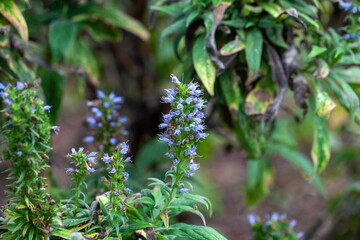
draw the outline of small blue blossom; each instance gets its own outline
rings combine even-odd
[[[248,222],[251,224],[249,225],[254,225],[255,224],[257,220],[256,221],[256,216],[252,214],[250,214],[247,216]]]
[[[108,173],[112,174],[115,174],[117,172],[115,168],[112,168],[110,172]]]
[[[99,90],[97,90],[97,97],[98,99],[102,99],[106,97],[105,96],[104,92],[103,92]]]
[[[105,153],[102,159],[102,160],[105,164],[109,164],[111,160],[111,156],[110,158],[109,155],[106,153]]]
[[[120,124],[125,124],[127,122],[127,118],[125,117],[119,117],[118,120],[118,122],[122,123]]]
[[[344,36],[343,36],[345,40],[349,40],[350,39],[350,35],[348,34],[344,34]]]
[[[11,100],[7,99],[3,99],[5,100],[3,101],[5,105],[10,106],[11,106],[12,103]]]
[[[120,153],[123,155],[127,154],[129,151],[129,146],[124,142],[123,142],[119,144],[119,146],[121,149],[120,148]]]
[[[23,90],[24,88],[24,83],[20,82],[17,82],[16,84],[16,88],[19,90]]]
[[[299,239],[304,237],[304,233],[303,232],[299,232],[298,234],[297,232],[297,236]]]
[[[183,194],[184,194],[188,193],[189,189],[187,188],[180,188],[179,190],[178,188],[178,193]]]
[[[55,132],[53,133],[58,134],[60,130],[60,126],[52,126],[51,129]]]
[[[125,187],[124,190],[125,193],[128,194],[132,192],[133,191],[129,188]]]
[[[193,160],[191,160],[188,166],[187,172],[186,175],[188,177],[192,177],[196,170],[197,171],[200,167],[200,165],[195,163]]]
[[[351,10],[350,9],[352,6],[353,5],[349,2],[347,2],[339,1],[339,4],[340,8],[344,10],[345,11]]]
[[[78,232],[75,232],[71,234],[71,238],[74,239],[78,239],[82,240],[83,238],[82,234]]]
[[[116,138],[111,138],[110,141],[111,146],[112,145],[116,145],[117,141]]]
[[[103,104],[104,108],[109,108],[110,107],[110,103],[108,102],[104,102]]]
[[[0,82],[0,91],[3,90],[5,90],[5,86]]]
[[[50,110],[52,106],[48,105],[46,105],[42,108],[46,111],[50,111]]]
[[[166,123],[161,123],[160,125],[159,123],[159,128],[162,129],[163,129],[167,128],[168,124]]]
[[[279,214],[277,213],[273,213],[271,216],[271,220],[277,222],[279,219]]]
[[[67,174],[71,174],[76,172],[74,168],[67,168],[65,169]]]
[[[131,161],[131,157],[129,156],[123,161],[126,163],[130,163]]]
[[[91,143],[94,142],[95,138],[92,136],[86,136],[83,140],[83,142],[87,143]]]
[[[357,7],[353,7],[351,11],[353,14],[356,14],[358,11]]]
[[[291,228],[294,228],[296,226],[297,222],[296,220],[291,220],[289,224],[290,229]]]
[[[175,75],[171,74],[170,76],[171,78],[171,82],[176,84],[179,85],[181,83]]]
[[[16,152],[16,153],[18,157],[22,156],[22,151],[20,151]]]
[[[180,102],[177,106],[178,111],[179,110],[182,110],[183,108],[183,106]]]
[[[123,172],[123,174],[125,181],[129,178],[129,173],[125,172]]]

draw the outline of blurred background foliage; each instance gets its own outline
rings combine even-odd
[[[215,162],[226,164],[226,156],[236,149],[243,149],[237,157],[242,164],[238,174],[227,178],[242,178],[242,185],[232,189],[244,197],[243,205],[249,207],[258,204],[276,188],[277,171],[273,158],[287,161],[304,176],[303,181],[310,181],[328,204],[328,214],[313,225],[305,236],[309,239],[331,219],[325,239],[358,239],[360,230],[359,209],[359,113],[359,14],[360,1],[300,0],[283,1],[237,0],[182,0],[147,1],[143,0],[65,0],[22,1],[2,0],[0,4],[0,77],[2,82],[21,81],[32,85],[40,80],[44,98],[51,107],[50,117],[53,124],[59,123],[64,128],[69,126],[63,118],[73,118],[83,122],[85,118],[84,102],[96,98],[97,88],[124,96],[129,123],[129,140],[135,165],[130,171],[134,180],[138,176],[161,176],[169,165],[164,156],[167,147],[157,141],[158,126],[164,106],[159,103],[163,88],[167,87],[169,73],[174,73],[185,81],[200,81],[204,87],[209,104],[207,111],[207,122],[211,137],[200,145],[201,165],[205,174],[199,174],[196,180],[196,187],[212,197],[216,209],[220,212],[224,208],[220,198],[214,191],[214,180],[206,170]],[[342,191],[332,191],[330,182],[343,181]],[[133,181],[132,188],[140,188],[145,183]],[[64,134],[60,141],[66,141],[73,136]],[[56,192],[57,181],[62,181],[58,176],[52,183]],[[59,160],[55,153],[51,161],[56,165]],[[82,132],[75,143],[81,145]],[[240,173],[246,173],[246,179]]]

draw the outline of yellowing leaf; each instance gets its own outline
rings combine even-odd
[[[328,133],[325,120],[315,116],[314,119],[314,125],[315,127],[313,144],[311,154],[316,172],[319,173],[325,168],[330,159],[330,146]]]
[[[200,36],[196,41],[193,48],[193,62],[195,70],[203,84],[206,89],[210,95],[214,95],[214,86],[216,74],[215,69],[209,57],[205,48],[206,40],[205,41],[205,36]]]
[[[316,95],[316,109],[315,111],[318,116],[323,119],[328,119],[331,113],[336,106],[336,105],[327,93],[324,91],[319,90]]]
[[[16,29],[21,37],[24,41],[27,46],[28,43],[28,30],[26,22],[21,12],[15,3],[11,0],[1,0],[0,3],[0,14],[10,22]]]

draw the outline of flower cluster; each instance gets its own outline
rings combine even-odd
[[[90,109],[90,115],[86,118],[86,122],[88,126],[92,132],[92,134],[84,138],[84,142],[88,143],[97,142],[100,151],[109,152],[114,151],[118,143],[122,140],[120,136],[125,136],[129,134],[124,127],[127,122],[127,118],[120,115],[121,106],[123,102],[123,98],[112,93],[111,92],[108,96],[98,89],[97,94],[97,99],[92,101],[88,101],[87,104]]]
[[[296,233],[293,230],[297,223],[296,220],[291,220],[289,223],[286,218],[287,218],[286,214],[279,215],[278,213],[273,213],[270,215],[265,216],[265,219],[261,219],[253,214],[248,215],[248,222],[251,224],[253,232],[253,238],[251,238],[255,240],[260,239],[272,239],[276,240],[287,239],[292,240],[301,239],[304,235],[302,232]]]
[[[46,162],[51,148],[50,144],[51,130],[50,122],[46,112],[46,107],[41,99],[37,97],[36,89],[25,83],[17,82],[15,86],[0,84],[0,96],[3,102],[4,109],[1,110],[3,123],[1,128],[1,132],[3,147],[1,154],[4,160],[12,164],[8,171],[8,178],[11,182],[7,187],[6,193],[11,200],[6,206],[4,217],[0,220],[9,231],[1,235],[5,239],[14,239],[18,238],[27,239],[32,239],[35,235],[38,238],[45,238],[44,234],[50,232],[50,227],[58,210],[56,202],[46,191],[46,180],[41,174],[49,167]],[[22,231],[25,229],[29,230],[26,232]],[[22,226],[15,228],[12,226]]]
[[[128,156],[129,152],[129,147],[127,143],[121,142],[117,147],[116,151],[110,156],[106,153],[103,155],[102,160],[105,163],[108,173],[107,179],[109,183],[110,196],[110,200],[114,210],[119,206],[119,195],[127,194],[131,192],[130,188],[125,187],[124,182],[128,180],[129,174],[125,170],[125,164],[131,162],[131,158],[132,157]]]
[[[171,81],[176,84],[176,88],[166,90],[167,94],[168,95],[161,98],[164,103],[170,104],[172,110],[167,114],[163,115],[163,121],[159,126],[160,129],[165,129],[165,132],[159,136],[159,140],[167,144],[169,148],[168,155],[173,161],[172,171],[176,177],[176,181],[179,193],[187,193],[188,189],[182,186],[180,181],[183,176],[190,177],[199,169],[199,164],[195,163],[193,159],[197,156],[197,143],[208,135],[204,132],[205,128],[203,123],[205,116],[203,112],[205,105],[205,100],[201,99],[202,92],[199,88],[198,84],[194,83],[185,84],[180,82],[174,75],[171,75]]]
[[[96,171],[94,167],[97,162],[97,154],[96,152],[92,152],[88,154],[84,153],[84,148],[80,148],[77,152],[73,147],[72,151],[68,156],[73,166],[74,167],[67,168],[66,171],[67,174],[71,175],[73,183],[75,183],[75,189],[76,193],[75,198],[75,204],[78,205],[79,201],[80,190],[81,186],[84,182],[86,176]]]
[[[342,0],[340,1],[339,2],[339,8],[347,12],[348,12],[352,13],[348,15],[348,19],[350,20],[351,24],[350,26],[346,27],[346,29],[345,29],[347,33],[343,36],[345,40],[349,40],[358,41],[360,40],[360,31],[358,31],[358,23],[360,23],[360,6],[355,5],[355,3],[350,2],[346,2]]]

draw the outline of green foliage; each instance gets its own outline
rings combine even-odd
[[[272,145],[277,144],[273,138],[277,133],[273,125],[280,119],[279,114],[282,106],[294,113],[296,119],[311,118],[313,129],[313,144],[311,152],[313,163],[313,171],[309,170],[310,163],[306,163],[297,151],[283,143],[283,152],[290,153],[286,158],[295,156],[295,159],[287,159],[308,177],[323,171],[330,160],[330,143],[327,122],[337,102],[348,111],[355,123],[359,123],[359,99],[358,95],[348,80],[358,69],[358,48],[356,44],[351,44],[344,39],[356,37],[357,15],[349,14],[343,28],[336,30],[329,27],[329,18],[320,22],[319,16],[331,16],[331,10],[338,4],[320,1],[307,2],[298,0],[290,1],[275,0],[266,2],[262,1],[193,1],[163,4],[159,1],[153,9],[168,15],[177,23],[185,21],[186,25],[182,25],[181,30],[168,32],[166,36],[176,32],[176,37],[184,40],[185,47],[179,48],[179,41],[174,42],[175,48],[185,57],[190,51],[192,55],[192,65],[184,62],[186,68],[192,67],[210,95],[214,92],[221,109],[224,121],[237,135],[243,149],[251,160],[248,164],[248,181],[246,195],[248,204],[258,202],[269,190],[271,179],[271,165],[267,163],[268,153],[272,151]],[[344,10],[350,3],[338,3]],[[350,33],[344,37],[340,35],[341,30]],[[293,93],[294,101],[287,94],[290,89]],[[323,192],[318,179],[316,181],[317,188]],[[298,111],[303,110],[302,117]]]
[[[2,126],[1,132],[5,140],[6,148],[3,152],[3,159],[11,163],[12,167],[8,171],[9,175],[9,179],[13,182],[7,186],[6,192],[9,198],[9,202],[4,213],[4,218],[1,219],[1,229],[6,230],[2,235],[2,239],[18,239],[19,237],[29,239],[43,239],[49,236],[51,226],[56,218],[57,207],[55,202],[50,195],[45,192],[46,186],[46,179],[42,176],[43,172],[48,166],[45,162],[51,149],[50,142],[51,127],[42,100],[37,97],[33,89],[21,83],[17,83],[17,87],[8,86],[4,89],[0,90],[4,103],[7,107],[2,112],[6,117],[6,121]]]

